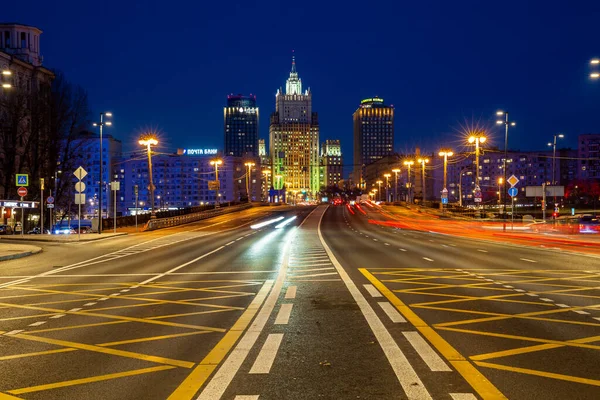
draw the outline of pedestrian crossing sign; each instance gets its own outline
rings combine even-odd
[[[28,185],[28,174],[16,174],[16,186],[25,187],[29,186]]]

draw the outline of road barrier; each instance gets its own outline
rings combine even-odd
[[[227,207],[222,207],[196,213],[189,214],[171,217],[151,219],[144,225],[144,231],[148,231],[166,228],[185,224],[198,221],[209,218],[246,209],[251,208],[252,204],[243,204],[243,205]]]

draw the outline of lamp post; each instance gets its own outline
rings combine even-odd
[[[496,115],[500,116],[504,115],[504,120],[498,120],[497,123],[499,125],[504,124],[505,126],[504,156],[503,165],[504,176],[503,177],[503,182],[506,182],[507,178],[507,154],[508,140],[509,126],[514,126],[517,124],[514,122],[509,122],[509,115],[508,111],[497,111]],[[506,216],[507,187],[504,184],[504,191],[503,195],[504,199],[503,206],[503,215]],[[506,231],[506,219],[504,219],[503,226],[503,231]]]
[[[453,156],[453,152],[450,150],[443,150],[439,152],[439,156],[440,156],[444,158],[443,169],[443,184],[442,197],[447,196],[448,192],[447,187],[447,169],[448,157],[449,157]],[[440,203],[440,207],[443,211],[444,206],[443,202]]]
[[[154,138],[150,136],[140,138],[139,145],[146,146],[147,150],[148,162],[149,182],[149,186],[151,202],[151,219],[156,218],[155,209],[154,189],[155,189],[153,182],[152,167],[152,158],[151,153],[152,155],[151,146],[153,145],[157,145],[158,141]]]
[[[418,159],[418,161],[422,166],[422,198],[423,206],[426,200],[426,195],[425,176],[425,166],[429,161],[430,160],[426,158],[424,159]]]
[[[217,186],[216,201],[215,208],[221,207],[220,206],[220,194],[219,192],[220,188],[220,184],[218,176],[218,166],[222,164],[222,160],[218,159],[214,159],[216,160],[211,160],[209,164],[214,165],[215,169],[215,181]]]
[[[376,182],[378,185],[378,191],[379,195],[378,196],[378,200],[381,201],[381,184],[384,182],[381,180],[377,180]]]
[[[553,148],[552,169],[552,186],[555,186],[557,183],[555,176],[556,160],[556,150],[557,138],[564,138],[564,134],[554,134],[553,137],[553,141],[552,143],[548,143],[548,146],[552,146]],[[556,207],[556,194],[554,196],[554,207]],[[555,188],[554,190],[553,188],[554,193],[556,193]],[[559,177],[560,179],[560,175],[559,173]]]
[[[408,190],[407,199],[407,203],[411,204],[412,202],[412,192],[411,175],[410,170],[411,172],[411,167],[414,163],[415,162],[411,160],[407,160],[402,163],[406,166],[407,166],[407,186]]]
[[[255,163],[253,162],[247,162],[244,164],[247,168],[246,181],[246,188],[249,204],[251,201],[251,197],[249,189],[249,179],[251,172],[251,168],[255,166]]]
[[[101,235],[102,231],[103,200],[102,196],[104,188],[103,175],[103,129],[104,125],[109,126],[113,125],[111,121],[105,121],[103,117],[112,117],[112,112],[101,112],[99,122],[95,122],[91,125],[99,127],[100,144],[100,148],[99,177],[99,187],[98,216],[99,220],[98,227],[98,233]]]
[[[398,200],[398,175],[401,171],[401,169],[397,168],[392,169],[392,171],[395,175],[394,197],[394,201],[397,202]]]
[[[501,177],[499,178],[498,179],[498,202],[499,206],[502,202],[502,200],[501,193],[502,195],[501,189],[501,185],[505,182],[503,178]]]
[[[386,202],[390,201],[389,200],[389,179],[391,176],[391,174],[389,173],[387,173],[383,175],[386,179]]]
[[[475,173],[476,187],[480,186],[479,185],[479,158],[480,144],[484,143],[486,141],[486,137],[481,134],[481,133],[478,135],[470,136],[467,141],[471,144],[475,143],[475,159],[476,175]]]

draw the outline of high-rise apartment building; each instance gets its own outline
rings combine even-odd
[[[381,98],[375,97],[362,100],[360,105],[353,115],[354,127],[354,165],[353,180],[355,185],[364,188],[363,170],[365,166],[374,162],[382,158],[393,154],[394,132],[394,110],[393,106],[387,106]]]
[[[245,157],[254,157],[258,156],[259,109],[256,105],[256,96],[227,95],[227,105],[224,109],[224,137],[225,141],[224,152],[224,156]]]
[[[295,58],[293,58],[291,71],[286,83],[285,94],[281,87],[276,93],[276,110],[270,117],[270,155],[272,162],[272,177],[274,189],[281,190],[284,186],[288,191],[304,193],[313,198],[319,190],[319,126],[317,113],[312,111],[312,94],[309,89],[302,93],[302,83],[296,70]]]
[[[600,179],[600,134],[583,134],[578,136],[578,156],[579,160],[578,171],[578,178],[583,180],[588,179]]]
[[[340,140],[326,140],[321,146],[321,168],[320,177],[321,185],[326,187],[331,186],[338,185],[342,179],[343,169],[343,164]]]

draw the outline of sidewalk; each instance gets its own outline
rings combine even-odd
[[[9,243],[0,243],[0,261],[15,259],[29,256],[40,252],[43,250],[39,247],[30,245],[26,245]]]
[[[53,235],[22,235],[8,235],[0,236],[0,242],[29,242],[33,241],[38,242],[58,242],[60,243],[75,242],[79,241],[84,242],[101,240],[113,237],[126,235],[129,233],[123,232],[111,233],[101,233],[103,234],[92,233],[80,234],[81,239],[79,240],[77,234]]]

